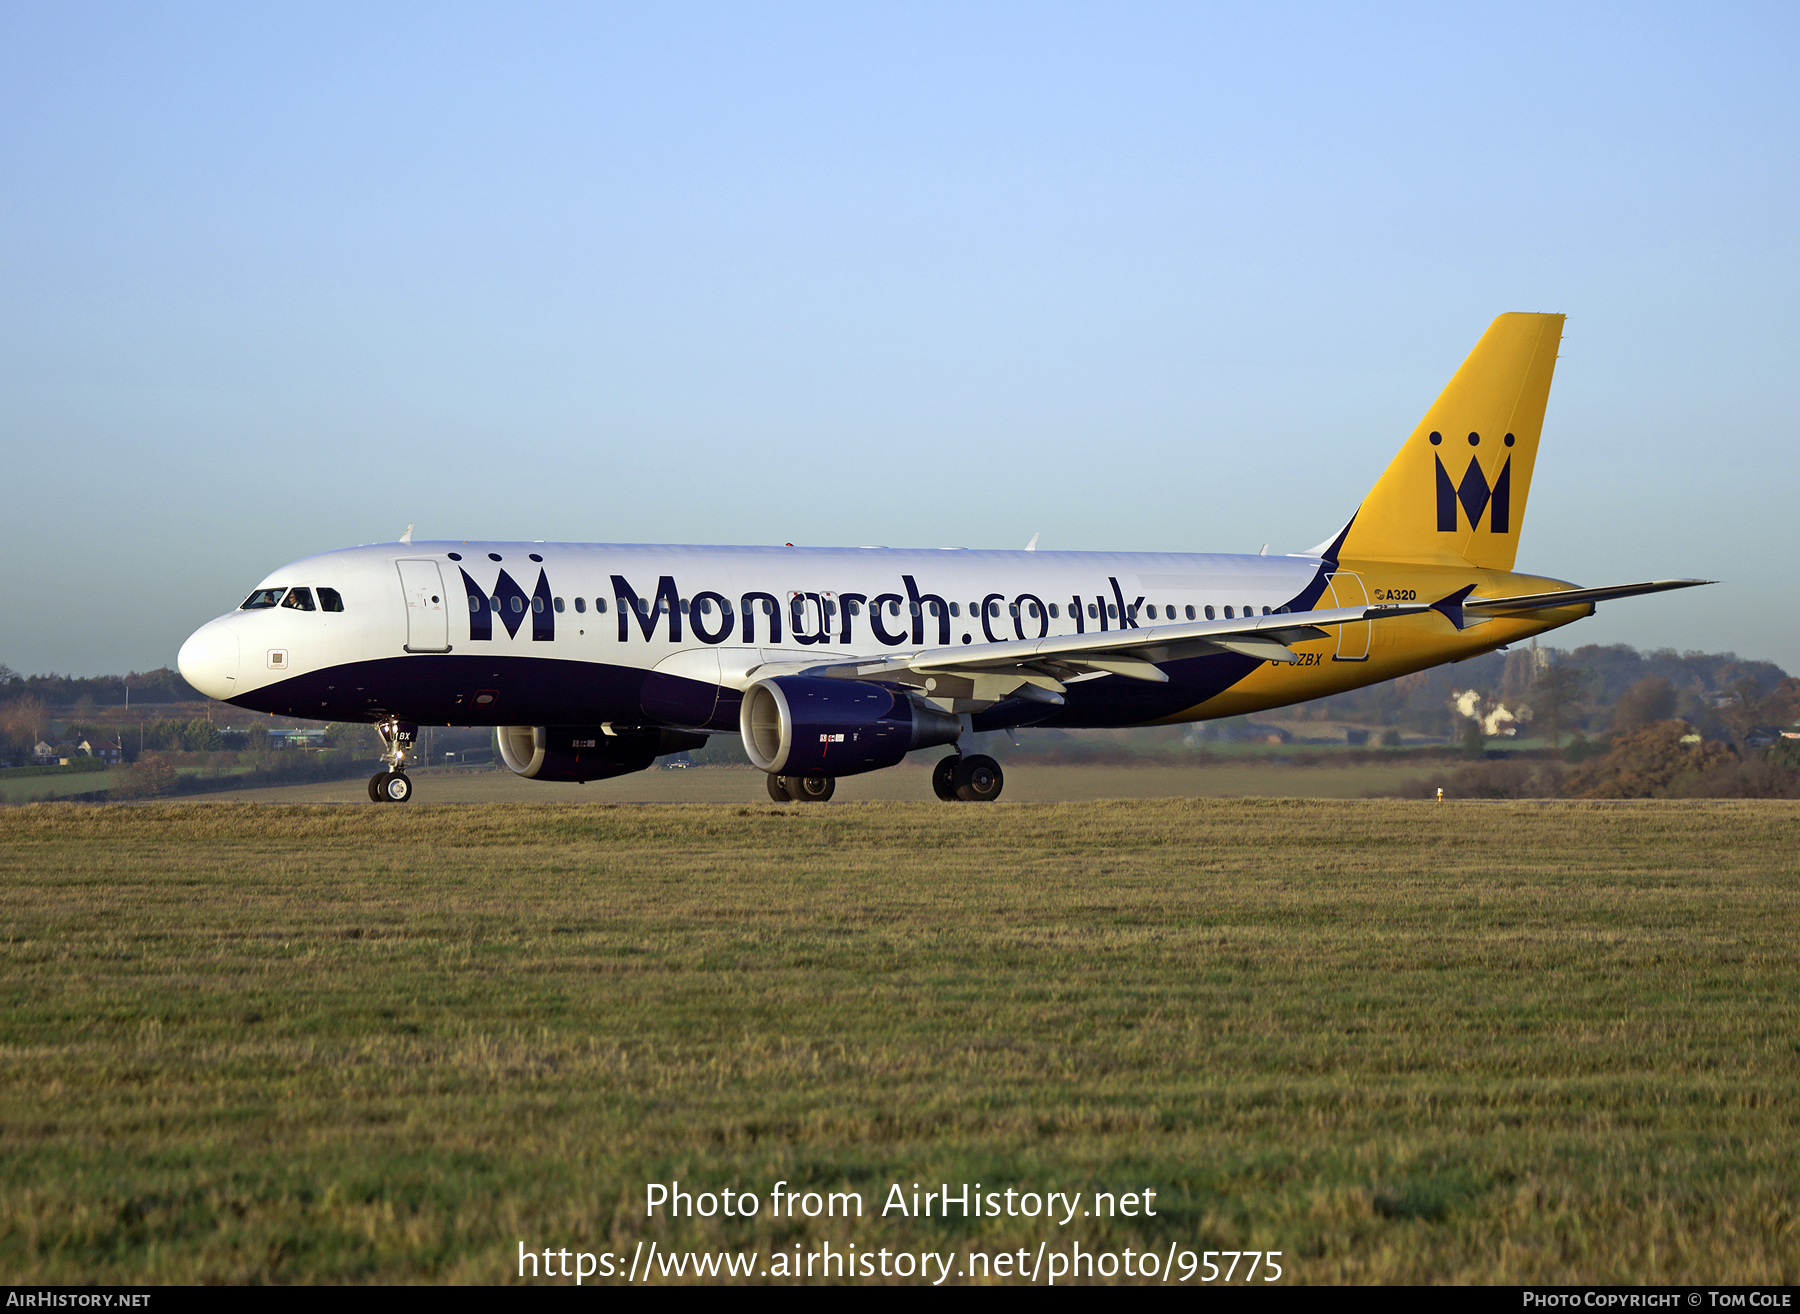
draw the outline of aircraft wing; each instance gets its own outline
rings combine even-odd
[[[1289,644],[1327,636],[1325,627],[1425,613],[1435,607],[1422,603],[1344,608],[1268,615],[1229,620],[1184,622],[1090,633],[988,643],[975,647],[933,647],[912,652],[832,662],[800,662],[763,665],[748,673],[750,680],[790,673],[921,685],[935,696],[991,702],[1014,696],[1060,705],[1067,682],[1109,674],[1153,682],[1168,682],[1160,663],[1217,653],[1230,653],[1286,664],[1299,660]]]

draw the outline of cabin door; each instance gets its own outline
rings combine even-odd
[[[1334,661],[1367,661],[1369,653],[1372,623],[1367,620],[1337,626],[1338,641]],[[1335,608],[1367,607],[1369,603],[1365,587],[1358,574],[1347,572],[1329,574],[1327,581]]]
[[[410,653],[441,653],[450,651],[448,636],[448,612],[444,602],[444,591],[438,563],[428,560],[399,560],[397,565],[407,610],[407,639],[404,650]]]

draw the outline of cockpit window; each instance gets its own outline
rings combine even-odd
[[[284,608],[290,608],[309,612],[315,610],[315,606],[311,590],[307,588],[296,587],[289,590],[288,594],[281,604]]]
[[[344,608],[340,593],[335,589],[320,587],[317,591],[320,609],[327,612],[342,612]]]
[[[286,591],[283,587],[272,589],[261,589],[255,592],[245,600],[240,609],[259,609],[276,607],[280,602]]]

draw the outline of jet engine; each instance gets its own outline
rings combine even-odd
[[[496,731],[499,753],[507,769],[531,780],[578,781],[606,779],[647,769],[658,756],[704,747],[708,736],[672,730],[642,729],[608,731],[602,726],[499,726]]]
[[[963,729],[958,717],[881,685],[813,676],[778,676],[752,684],[742,698],[739,725],[747,754],[754,765],[771,774],[794,776],[846,776],[894,766],[911,750],[955,742]]]

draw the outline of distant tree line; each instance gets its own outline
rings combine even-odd
[[[1683,719],[1707,737],[1736,742],[1750,727],[1744,714],[1774,693],[1787,674],[1773,662],[1745,660],[1733,653],[1677,652],[1671,649],[1643,651],[1623,645],[1587,645],[1571,650],[1518,648],[1494,652],[1300,705],[1293,714],[1394,728],[1459,741],[1469,723],[1452,708],[1455,692],[1472,689],[1515,710],[1529,709],[1532,733],[1554,738],[1611,734],[1663,719]]]
[[[186,682],[177,671],[165,667],[146,672],[88,677],[63,676],[52,674],[24,676],[0,664],[0,704],[27,696],[38,698],[49,705],[68,707],[88,698],[96,706],[125,705],[128,686],[132,703],[169,703],[205,701],[205,696]]]

